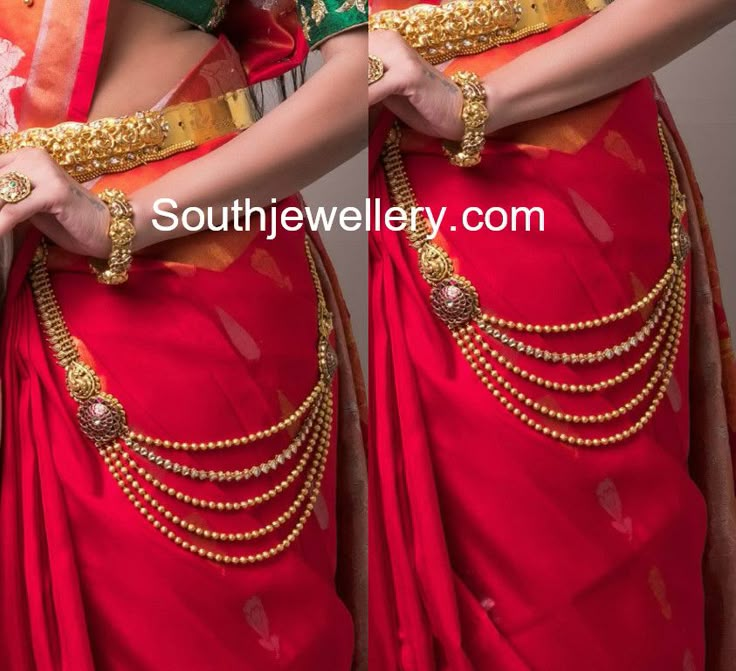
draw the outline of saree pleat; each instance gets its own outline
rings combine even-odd
[[[686,317],[681,346],[663,402],[642,432],[618,446],[587,450],[567,447],[525,427],[481,385],[443,323],[432,312],[415,251],[401,233],[381,231],[371,239],[371,396],[373,424],[369,454],[371,481],[371,659],[379,669],[410,671],[459,671],[496,668],[511,671],[665,671],[725,671],[732,648],[733,580],[733,467],[726,418],[732,414],[732,355],[719,300],[709,300],[707,287],[717,278],[710,251],[704,248],[702,207],[690,196],[688,226],[694,246],[692,268],[687,267]],[[669,262],[669,182],[658,137],[658,117],[669,118],[653,83],[645,80],[588,105],[509,129],[488,139],[481,166],[470,170],[450,168],[438,142],[403,127],[401,152],[419,206],[448,209],[436,243],[451,256],[456,271],[476,286],[482,309],[518,322],[555,323],[600,317],[630,304],[648,292]],[[467,207],[542,207],[547,215],[544,231],[471,232],[460,227],[461,212]],[[447,63],[445,72],[467,69],[483,74],[578,24],[574,21],[535,37]],[[520,389],[556,411],[609,413],[638,391],[634,386],[608,390],[585,402],[551,395],[524,383]],[[371,195],[391,206],[380,154],[390,119],[378,124],[371,143]],[[634,327],[612,326],[605,336],[577,333],[564,342],[576,352],[609,347]],[[561,365],[552,377],[571,384],[590,381],[590,373]],[[607,378],[620,372],[620,364],[604,360],[593,379]],[[555,337],[546,336],[526,340],[556,350]],[[692,175],[680,170],[680,187],[692,192]]]
[[[711,671],[728,671],[736,658],[736,493],[734,485],[734,411],[736,407],[733,391],[736,379],[733,350],[721,298],[715,254],[701,196],[683,142],[672,125],[669,138],[681,182],[685,188],[692,220],[698,224],[691,227],[693,300],[690,358],[691,438],[690,465],[693,478],[703,492],[708,508],[708,533],[704,557],[704,578],[706,602],[706,670]],[[673,124],[669,111],[662,101],[662,115]]]
[[[353,334],[349,327],[350,320],[349,311],[340,293],[334,289],[338,286],[336,273],[318,237],[313,242],[318,270],[329,308],[335,317],[336,351],[342,364],[339,368],[339,404],[337,450],[340,456],[337,466],[337,493],[336,516],[338,557],[336,575],[338,592],[352,614],[354,635],[353,671],[368,671],[368,489],[366,456],[364,442],[364,427],[366,423],[367,401],[357,347]]]

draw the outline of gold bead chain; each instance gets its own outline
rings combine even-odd
[[[281,452],[274,458],[254,466],[234,471],[230,470],[207,470],[190,467],[162,456],[128,438],[124,440],[126,445],[140,456],[167,471],[195,480],[217,482],[237,482],[260,477],[279,468],[287,463],[295,456],[311,430],[317,415],[321,414],[321,405],[316,405],[314,413],[307,418],[293,441]]]
[[[598,363],[621,356],[644,342],[653,329],[659,322],[667,307],[668,303],[666,301],[659,304],[652,315],[640,329],[630,337],[617,344],[607,348],[590,352],[578,352],[574,353],[553,351],[531,345],[521,340],[510,337],[498,329],[489,327],[480,316],[476,321],[482,330],[511,349],[515,349],[523,354],[555,363],[561,362],[567,364],[589,364]],[[669,298],[671,292],[667,292],[664,297]]]
[[[324,391],[324,387],[321,379],[299,407],[286,418],[266,428],[240,437],[225,440],[202,442],[185,442],[165,440],[133,431],[129,432],[129,439],[151,446],[184,451],[200,451],[222,449],[246,445],[272,436],[292,426],[300,420]]]
[[[312,494],[295,526],[283,540],[276,545],[268,549],[257,553],[242,555],[236,555],[210,550],[200,545],[186,540],[157,519],[136,496],[116,470],[112,472],[118,465],[114,463],[111,472],[123,492],[128,498],[138,512],[160,533],[183,549],[208,560],[228,564],[251,564],[258,563],[277,556],[285,550],[297,539],[313,511],[320,491],[322,478],[324,473],[324,466],[320,467],[318,476],[314,486]],[[110,457],[105,458],[106,464]]]
[[[578,447],[597,447],[620,443],[642,430],[654,415],[671,381],[684,325],[687,295],[685,266],[690,244],[682,220],[686,210],[686,200],[680,189],[661,119],[659,137],[670,182],[670,233],[672,260],[664,273],[643,297],[624,308],[602,316],[564,323],[529,323],[505,318],[481,310],[477,291],[470,281],[454,272],[454,263],[445,250],[430,241],[428,221],[406,232],[409,244],[417,250],[420,274],[430,286],[430,304],[435,313],[450,329],[463,355],[481,382],[510,413],[535,431],[561,442]],[[591,414],[581,414],[555,409],[529,396],[501,374],[491,360],[525,381],[549,390],[572,394],[593,394],[619,385],[641,372],[656,355],[658,360],[637,392],[613,410]],[[651,311],[641,327],[617,344],[588,352],[563,352],[534,345],[509,333],[513,332],[552,335],[598,330],[647,310]],[[565,382],[553,380],[525,368],[516,361],[517,356],[548,365],[596,365],[627,356],[652,336],[652,340],[643,354],[619,373],[593,382]],[[416,197],[403,164],[400,147],[400,127],[396,124],[384,145],[382,158],[392,203],[407,210],[417,207]],[[626,427],[603,436],[576,435],[561,427],[567,424],[578,427],[609,423],[626,417],[646,402],[640,416]],[[493,347],[486,337],[497,342],[515,355],[513,359]],[[555,426],[544,424],[545,420],[555,422]]]
[[[291,414],[268,427],[239,437],[206,442],[185,442],[152,437],[130,429],[123,406],[115,397],[104,391],[98,375],[82,360],[62,314],[46,265],[47,254],[46,241],[42,242],[34,256],[29,275],[37,313],[56,361],[65,370],[67,390],[78,405],[78,419],[83,432],[96,444],[111,475],[134,507],[155,529],[181,548],[208,560],[230,564],[253,564],[276,556],[288,548],[299,536],[311,516],[322,486],[333,430],[333,379],[338,365],[337,356],[329,342],[334,327],[332,316],[328,309],[308,240],[305,240],[306,255],[317,298],[318,332],[317,356],[319,377],[311,392]],[[158,490],[183,505],[219,513],[235,513],[255,508],[273,499],[299,481],[301,485],[280,515],[260,528],[243,531],[213,531],[188,521],[154,496],[153,491]],[[287,446],[272,457],[258,464],[237,470],[211,470],[183,464],[160,454],[156,449],[189,451],[222,450],[261,442],[285,431],[298,423],[299,427]],[[216,501],[179,490],[143,466],[144,461],[161,472],[193,482],[244,483],[278,471],[298,455],[298,461],[283,479],[266,491],[245,499]],[[242,554],[223,552],[203,546],[200,542],[233,544],[259,541],[282,530],[281,539],[269,548]],[[192,535],[192,541],[180,534]]]
[[[490,354],[490,356],[509,371],[529,382],[541,387],[551,390],[574,394],[580,394],[596,392],[611,388],[623,383],[635,374],[641,371],[659,349],[669,329],[672,319],[672,307],[668,305],[665,317],[653,341],[646,352],[637,361],[615,376],[591,383],[577,383],[554,381],[520,367],[495,349],[487,342],[483,342],[482,349]],[[452,333],[455,340],[473,330],[471,326],[467,326],[459,331]]]
[[[287,510],[270,523],[258,529],[244,532],[221,532],[209,530],[187,521],[174,513],[149,493],[135,478],[132,472],[120,459],[120,450],[118,446],[112,446],[103,451],[103,458],[117,482],[133,488],[134,493],[169,523],[173,524],[194,535],[211,540],[226,542],[243,542],[252,541],[274,532],[290,520],[309,496],[317,497],[320,491],[314,487],[315,479],[324,472],[331,430],[331,415],[329,424],[322,427],[318,436],[320,443],[317,454],[300,491]]]
[[[317,433],[313,433],[310,437],[307,447],[293,470],[279,483],[267,491],[260,495],[239,501],[218,501],[202,498],[194,497],[164,483],[136,462],[134,457],[124,450],[120,450],[119,454],[126,460],[128,467],[132,469],[149,484],[176,500],[198,508],[228,512],[236,512],[260,505],[272,499],[292,485],[304,471],[313,453],[317,440]]]
[[[681,332],[684,318],[686,288],[682,287],[679,300],[672,310],[677,310],[678,314],[674,328],[668,339],[661,358],[643,389],[625,404],[614,410],[594,415],[580,415],[557,411],[535,401],[517,389],[500,375],[484,357],[481,350],[484,343],[479,333],[473,338],[469,332],[458,342],[466,358],[483,383],[490,389],[492,385],[484,373],[490,373],[498,385],[513,396],[517,401],[538,413],[562,422],[587,424],[608,422],[616,419],[633,410],[645,400],[660,379],[665,390],[670,378],[663,378],[666,368]]]
[[[488,313],[482,313],[479,317],[478,321],[487,323],[502,328],[533,333],[543,333],[547,334],[572,332],[601,327],[626,318],[646,308],[660,294],[665,287],[669,286],[678,269],[677,261],[673,261],[664,274],[646,296],[635,303],[623,309],[601,317],[584,321],[553,324],[534,324],[510,321]]]

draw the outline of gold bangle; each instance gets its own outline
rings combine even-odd
[[[91,266],[96,275],[99,282],[108,285],[118,285],[126,282],[128,278],[128,271],[132,263],[132,244],[136,231],[133,222],[134,213],[126,196],[123,192],[117,189],[105,189],[98,196],[107,207],[110,213],[110,221],[108,233],[111,243],[111,251],[106,267],[100,267],[99,262],[92,261]]]
[[[489,113],[487,108],[485,91],[477,74],[467,71],[458,71],[451,76],[452,81],[459,87],[463,98],[461,117],[464,124],[464,135],[459,143],[445,143],[443,149],[451,164],[460,167],[471,167],[480,163],[481,159],[480,155],[485,143],[484,127],[489,117]]]
[[[370,85],[382,79],[385,73],[385,69],[383,61],[378,57],[373,55],[369,55],[368,83]]]

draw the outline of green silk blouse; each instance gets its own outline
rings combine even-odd
[[[331,36],[357,26],[367,23],[367,0],[296,0],[296,10],[302,25],[303,31],[309,45],[314,48]],[[207,31],[213,31],[224,18],[229,0],[143,0],[149,4],[175,15]]]

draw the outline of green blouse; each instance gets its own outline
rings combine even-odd
[[[296,0],[296,8],[308,43],[312,49],[331,36],[357,26],[367,24],[367,0]],[[149,4],[175,15],[207,31],[213,31],[224,18],[229,0],[143,0]]]
[[[325,40],[334,35],[360,25],[366,24],[368,19],[367,0],[296,0],[297,7],[305,36],[311,47],[315,47]]]

